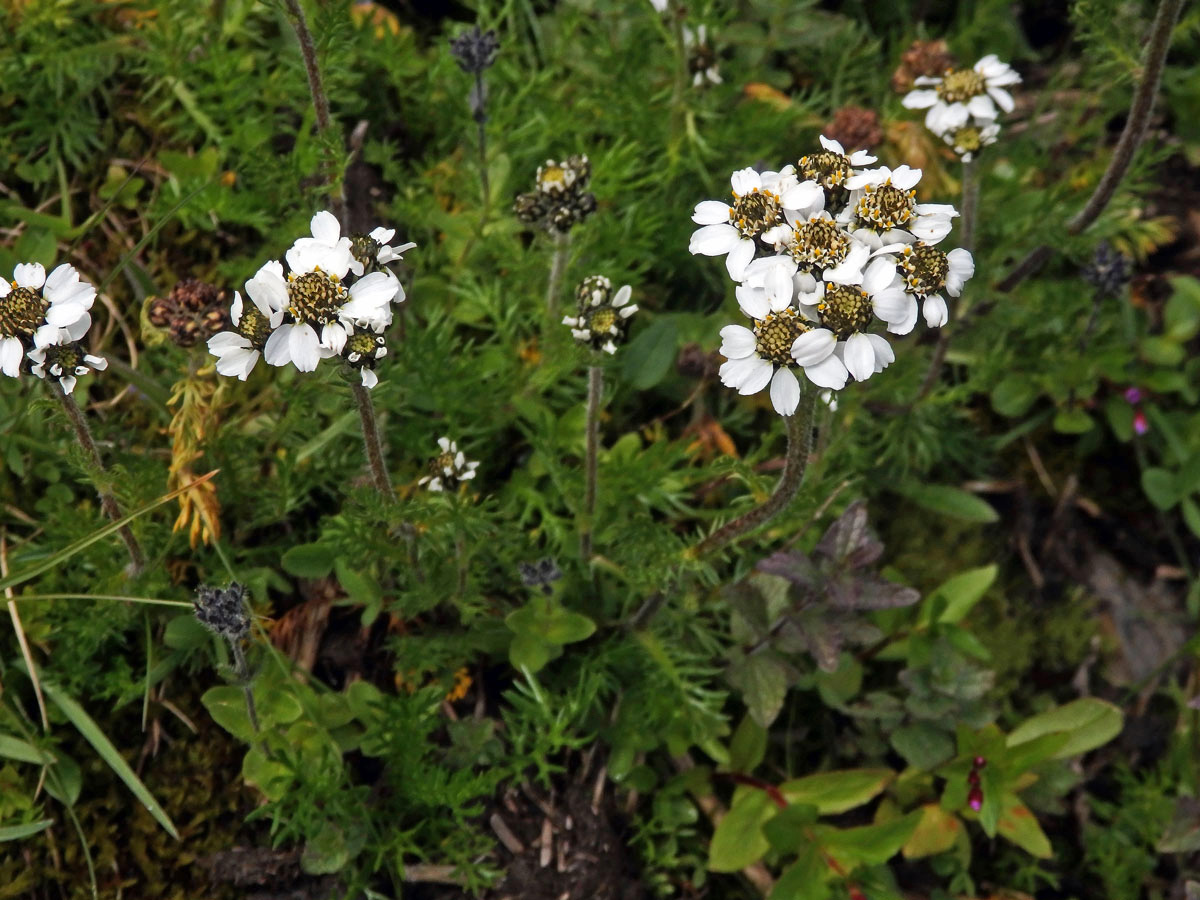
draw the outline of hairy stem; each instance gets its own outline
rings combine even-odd
[[[355,384],[351,387],[360,415],[365,451],[375,487],[384,498],[390,501],[394,498],[385,462],[375,413],[369,390],[360,384]]]
[[[558,299],[562,280],[565,273],[570,241],[570,232],[555,232],[554,233],[554,251],[548,283],[546,305],[551,322],[558,317]]]
[[[794,415],[783,417],[787,428],[787,446],[784,471],[774,492],[765,502],[733,520],[688,550],[685,555],[694,559],[722,548],[741,536],[768,522],[785,509],[795,497],[802,482],[811,448],[813,415],[817,392],[809,386],[803,386],[800,404]]]
[[[974,253],[975,230],[979,195],[978,160],[973,159],[963,164],[961,209],[960,214],[960,246],[970,252]],[[952,335],[948,323],[941,328],[927,371],[913,403],[919,402],[929,394],[938,381]],[[953,300],[949,318],[957,327],[962,311],[963,302],[961,295]]]
[[[1087,229],[1105,209],[1125,176],[1146,133],[1168,54],[1172,32],[1185,0],[1162,0],[1152,23],[1143,61],[1141,78],[1132,98],[1129,114],[1108,166],[1084,207],[1066,223],[1066,233],[1074,237]],[[1043,245],[1036,248],[1017,264],[997,286],[998,291],[1008,292],[1041,268],[1054,252],[1052,247]]]
[[[75,430],[77,438],[94,469],[102,474],[106,471],[84,415],[72,396],[64,391],[56,381],[51,389],[58,399],[63,409]],[[118,530],[118,534],[126,546],[130,559],[128,571],[131,577],[141,573],[145,567],[145,559],[141,548],[128,525],[123,525]],[[123,515],[117,500],[107,488],[97,485],[101,507],[108,518],[113,521],[121,519]]]
[[[487,141],[485,124],[487,120],[485,109],[485,88],[482,70],[475,72],[475,89],[478,107],[474,114],[474,118],[477,124],[477,137],[483,205],[483,216],[485,222],[490,204],[490,189],[487,159]]]
[[[586,437],[585,492],[582,514],[580,518],[580,558],[585,564],[590,560],[592,551],[592,532],[597,489],[598,423],[603,381],[603,371],[601,367],[592,365],[588,370],[588,391],[585,433]]]
[[[298,39],[315,111],[318,130],[324,140],[329,141],[333,140],[330,106],[323,84],[314,41],[300,0],[286,0],[290,18]],[[326,164],[331,196],[330,201],[333,213],[340,221],[344,221],[345,203],[339,179],[334,171],[337,162],[331,158]]]

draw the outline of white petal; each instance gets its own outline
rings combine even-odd
[[[871,249],[865,243],[854,241],[846,257],[839,265],[824,271],[823,280],[833,283],[845,285],[863,283],[863,266],[871,254]]]
[[[727,271],[734,281],[741,281],[746,267],[754,257],[755,249],[754,242],[749,239],[742,239],[733,247],[726,258]]]
[[[950,111],[950,107],[946,104],[939,101],[928,110],[925,119],[926,128],[935,134],[941,136],[959,127],[952,122],[955,117]],[[965,107],[962,107],[963,115],[966,115]]]
[[[698,203],[692,216],[692,221],[701,225],[709,225],[725,223],[729,222],[731,209],[728,205],[719,201],[708,200]]]
[[[292,327],[289,337],[289,353],[293,364],[299,372],[310,372],[315,370],[321,358],[320,349],[320,343],[316,331],[309,324],[297,324]]]
[[[879,335],[873,334],[867,334],[866,336],[871,343],[875,357],[875,373],[880,372],[894,361],[895,357],[893,349],[886,339]]]
[[[823,135],[819,135],[819,141],[823,149],[841,155],[846,155],[843,146],[836,140],[827,138]]]
[[[250,341],[244,336],[234,331],[225,331],[214,335],[208,339],[207,346],[213,355],[218,356],[236,349],[246,349],[252,346]]]
[[[870,377],[875,371],[875,356],[871,341],[866,334],[854,334],[849,337],[844,346],[844,363],[850,374],[858,381],[863,381]]]
[[[629,285],[623,285],[615,294],[611,302],[611,307],[618,308],[624,306],[631,297],[632,290]]]
[[[728,359],[741,359],[752,355],[756,349],[757,339],[751,330],[739,325],[729,325],[721,329],[720,334],[722,342],[719,352]]]
[[[340,225],[336,217],[330,211],[320,211],[313,216],[310,224],[313,238],[325,244],[332,245],[337,243],[340,237]]]
[[[899,335],[904,335],[910,333],[915,326],[918,318],[918,305],[913,297],[906,294],[908,301],[904,308],[904,316],[888,323],[886,330],[891,333]]]
[[[932,295],[926,297],[922,304],[922,310],[927,326],[932,327],[942,327],[948,320],[948,309],[945,300],[939,295]]]
[[[872,296],[872,306],[876,316],[891,326],[895,323],[902,323],[909,319],[911,314],[910,307],[915,307],[915,300],[900,287],[886,289]]]
[[[910,92],[902,99],[902,104],[905,108],[914,109],[924,109],[933,106],[938,100],[938,95],[936,90],[925,89],[925,90],[918,89]]]
[[[15,266],[13,279],[19,287],[25,287],[35,290],[41,289],[46,283],[46,270],[40,263],[22,263]],[[64,264],[55,269],[55,274],[65,270],[74,273],[73,267]]]
[[[373,389],[378,383],[378,378],[375,372],[371,369],[365,367],[361,369],[361,375],[362,385],[369,389]]]
[[[265,316],[276,310],[285,310],[289,304],[287,284],[283,276],[282,265],[277,261],[273,260],[264,264],[252,278],[246,282],[245,288],[254,303]]]
[[[891,178],[891,184],[896,187],[902,190],[908,190],[914,187],[920,181],[922,174],[922,170],[912,168],[906,165],[903,165],[892,171]]]
[[[321,337],[321,345],[336,354],[341,352],[344,347],[347,337],[346,330],[340,323],[328,323],[323,327]]]
[[[949,234],[952,228],[952,219],[942,216],[919,216],[910,226],[911,233],[916,238],[929,244],[937,244]]]
[[[795,269],[784,265],[775,265],[770,268],[766,275],[765,282],[766,297],[770,303],[772,310],[778,312],[790,305],[793,288],[792,273]]]
[[[243,311],[243,302],[239,291],[235,291],[235,295],[230,310],[231,320],[234,326],[239,325]],[[269,315],[269,310],[263,313]]]
[[[287,324],[276,329],[268,338],[264,347],[263,354],[267,363],[272,366],[284,366],[291,362],[290,339],[290,333],[298,326]]]
[[[83,315],[87,314],[87,310],[84,306],[73,303],[56,303],[46,309],[46,323],[59,327],[65,328],[79,320]]]
[[[781,367],[775,373],[771,380],[770,395],[773,406],[780,415],[789,416],[794,414],[800,400],[800,389],[799,384],[795,376],[789,368]]]
[[[768,300],[764,289],[743,284],[736,287],[735,292],[740,308],[748,317],[755,319],[763,319],[771,310],[771,306]]]
[[[60,377],[59,381],[65,394],[71,394],[76,386],[77,380],[75,376],[69,374],[65,374]]]
[[[15,337],[7,337],[0,340],[0,371],[10,377],[18,377],[20,373],[20,368],[24,355],[24,350],[21,341]]]
[[[369,237],[381,244],[385,246],[389,244],[395,235],[395,229],[389,229],[381,226],[374,229],[369,233]],[[415,247],[415,244],[410,245]]]
[[[689,245],[689,251],[693,254],[712,256],[722,255],[730,252],[741,240],[739,229],[727,224],[714,224],[705,226],[693,232]]]
[[[862,280],[862,285],[868,294],[875,294],[886,289],[896,281],[898,274],[896,264],[893,258],[888,255],[875,258],[867,268]]]
[[[1012,95],[1000,87],[994,86],[990,86],[987,90],[989,95],[1002,110],[1007,113],[1011,113],[1015,105]]]
[[[734,192],[740,197],[762,187],[762,179],[758,172],[751,168],[745,168],[734,172],[731,176],[731,186]]]
[[[718,373],[724,385],[736,389],[739,394],[746,395],[752,394],[762,389],[769,381],[773,373],[773,364],[756,356],[745,357],[745,358],[729,360],[720,367]]]
[[[848,377],[848,372],[844,363],[836,355],[832,354],[817,364],[804,367],[805,376],[815,385],[828,389],[839,390],[844,387]]]
[[[974,261],[970,252],[963,248],[957,248],[947,253],[947,261],[950,268],[946,278],[946,289],[950,295],[956,297],[960,295],[966,281],[973,277],[975,269]]]
[[[997,115],[996,105],[991,96],[983,94],[971,98],[966,105],[968,114],[978,119],[989,120],[995,119]],[[994,89],[1007,97],[1011,104],[1011,98],[1002,89]]]
[[[850,155],[849,160],[853,167],[860,167],[872,164],[876,162],[877,158],[869,153],[867,150],[859,150]]]
[[[352,318],[372,318],[379,310],[387,308],[393,297],[399,281],[389,272],[373,272],[357,281],[349,290],[350,300],[341,308],[343,314]]]
[[[791,351],[793,357],[797,363],[804,367],[812,366],[818,364],[833,354],[837,341],[836,336],[828,329],[821,328],[811,330],[800,335],[793,344]]]
[[[823,204],[824,200],[824,190],[814,181],[805,181],[788,188],[780,198],[781,206],[787,209],[799,210],[806,209]]]

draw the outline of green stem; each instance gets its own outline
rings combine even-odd
[[[561,290],[562,279],[565,273],[570,241],[570,232],[556,232],[554,234],[554,251],[547,289],[546,306],[551,324],[557,318],[558,310],[558,297]]]
[[[766,501],[730,522],[685,552],[686,557],[694,559],[722,548],[736,539],[767,523],[785,509],[795,497],[801,485],[811,449],[813,418],[817,392],[813,387],[805,385],[795,415],[783,417],[787,428],[787,446],[784,471],[774,492]]]
[[[329,100],[324,88],[314,41],[301,4],[298,0],[285,0],[298,39],[315,111],[318,130],[323,140],[329,142],[333,140],[332,123]],[[330,149],[330,157],[326,162],[326,175],[329,181],[331,210],[339,220],[344,222],[345,204],[339,177],[335,174],[336,162]]]
[[[105,473],[105,468],[83,413],[71,395],[55,382],[51,389],[58,399],[63,409],[75,430],[77,438],[95,471]],[[145,559],[139,544],[127,524],[118,528],[118,533],[126,547],[130,558],[129,575],[136,576],[145,569]],[[110,520],[117,521],[124,517],[119,504],[109,489],[97,484],[101,508]]]
[[[384,498],[389,501],[393,500],[394,496],[386,467],[375,413],[369,390],[360,384],[352,384],[351,389],[359,411],[362,429],[365,451],[375,487]]]
[[[592,554],[592,535],[597,489],[598,426],[599,414],[603,384],[603,371],[601,367],[593,365],[588,368],[588,391],[585,432],[586,442],[585,475],[585,493],[582,513],[580,517],[580,553],[581,561],[587,564]]]

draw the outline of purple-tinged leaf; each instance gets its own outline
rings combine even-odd
[[[835,565],[844,570],[851,570],[868,566],[879,559],[884,549],[883,544],[874,538],[870,532],[865,501],[859,500],[850,505],[846,510],[829,528],[816,546],[816,553],[832,561]]]

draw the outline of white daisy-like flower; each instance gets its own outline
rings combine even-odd
[[[43,329],[34,334],[34,349],[28,352],[27,357],[31,363],[31,371],[36,377],[57,379],[64,393],[71,394],[76,386],[77,378],[89,374],[92,370],[101,371],[107,369],[108,361],[99,356],[88,354],[66,328]]]
[[[757,393],[769,384],[772,403],[778,414],[793,415],[800,399],[800,386],[793,369],[799,366],[810,381],[823,388],[840,389],[846,384],[847,370],[835,354],[837,338],[831,331],[805,319],[781,294],[767,300],[765,289],[739,292],[739,306],[753,321],[753,328],[730,324],[721,330],[722,344],[719,352],[728,359],[718,370],[722,383],[744,395]]]
[[[907,292],[898,274],[896,263],[891,257],[881,257],[874,260],[856,276],[840,282],[820,282],[812,292],[799,294],[797,300],[804,314],[813,318],[844,340],[849,340],[868,329],[875,319],[883,321],[891,333],[905,334],[912,330],[917,318],[917,303]]]
[[[691,219],[701,226],[691,237],[689,249],[691,253],[709,256],[726,256],[727,271],[735,281],[741,281],[747,267],[755,255],[759,242],[773,244],[779,228],[787,229],[785,210],[806,210],[824,202],[824,194],[819,185],[810,181],[800,182],[790,166],[779,172],[759,173],[750,168],[735,171],[731,177],[733,204],[710,200],[698,203]]]
[[[374,370],[376,362],[386,356],[388,351],[384,337],[380,334],[360,331],[349,336],[341,352],[342,358],[350,368],[360,370],[361,384],[368,389],[374,388],[378,383],[378,378]]]
[[[377,227],[366,235],[355,235],[351,237],[352,260],[349,269],[355,276],[362,276],[368,271],[386,266],[403,258],[403,253],[416,247],[415,241],[391,247],[391,242],[395,235],[395,229]]]
[[[217,357],[216,370],[219,374],[245,381],[257,363],[272,331],[281,324],[284,314],[283,310],[272,308],[260,298],[252,298],[252,306],[245,308],[240,293],[235,291],[231,309],[231,321],[235,330],[221,332],[209,338],[207,345],[211,354]]]
[[[948,320],[948,306],[942,295],[943,291],[953,297],[960,296],[967,280],[973,276],[975,267],[971,253],[962,247],[947,252],[936,246],[918,242],[913,245],[896,245],[884,248],[879,259],[894,260],[907,294],[921,300],[921,311],[928,327],[942,327]],[[912,316],[915,321],[915,309],[911,309]],[[908,332],[895,330],[902,334]]]
[[[779,249],[796,262],[794,278],[795,289],[801,293],[814,291],[819,280],[847,283],[854,283],[861,279],[862,271],[871,254],[871,248],[845,231],[824,209],[804,220],[797,220]]]
[[[996,143],[1000,132],[1000,125],[994,121],[983,125],[972,123],[950,131],[943,135],[943,140],[951,147],[964,163],[971,162],[975,153],[979,152],[983,147]]]
[[[708,43],[706,25],[701,24],[694,30],[687,26],[683,26],[684,45],[688,53],[688,64],[693,80],[693,86],[700,87],[706,83],[721,84],[723,80],[718,69],[718,59]]]
[[[72,265],[66,264],[58,266],[47,276],[45,269],[40,263],[23,263],[15,266],[13,281],[0,281],[0,371],[11,377],[17,377],[27,351],[35,345],[35,337],[40,331],[49,338],[57,337],[60,329],[65,330],[72,341],[81,339],[90,327],[90,310],[96,295],[95,287],[82,279]]]
[[[429,490],[437,492],[456,490],[461,483],[475,478],[478,461],[467,461],[465,456],[457,447],[456,443],[447,437],[440,437],[437,442],[442,452],[430,463],[430,474],[419,479],[417,484],[427,486]]]
[[[669,4],[669,0],[649,0],[655,11],[661,14],[667,11]]]
[[[279,261],[268,261],[246,284],[246,291],[258,307],[284,312],[291,319],[275,327],[266,342],[263,353],[267,363],[273,366],[295,365],[302,372],[314,371],[320,360],[340,353],[355,326],[380,330],[391,323],[391,300],[397,293],[397,278],[388,271],[373,272],[357,280],[347,290],[340,276],[318,268],[294,270],[285,275]],[[302,266],[310,260],[303,257],[292,257]]]
[[[846,186],[852,190],[849,201],[839,220],[855,237],[875,250],[889,244],[921,240],[931,244],[941,241],[951,231],[952,219],[959,214],[951,204],[917,204],[915,187],[922,175],[922,170],[903,165],[894,170],[885,166],[857,173],[846,179]]]
[[[823,149],[822,152],[801,157],[796,167],[798,175],[816,182],[828,190],[844,187],[846,181],[856,169],[876,163],[876,157],[865,150],[858,150],[850,154],[846,153],[841,143],[821,135],[819,140]]]
[[[997,55],[991,54],[978,61],[972,69],[951,70],[942,78],[923,76],[914,79],[918,89],[912,91],[903,98],[902,104],[909,109],[928,109],[925,119],[926,128],[939,136],[966,125],[970,119],[986,123],[998,117],[997,106],[1005,112],[1011,112],[1014,107],[1013,97],[1004,88],[1020,82],[1022,78],[1007,64],[999,61]]]
[[[284,255],[290,271],[304,274],[318,269],[341,280],[356,262],[353,256],[351,238],[341,236],[341,227],[336,217],[329,211],[320,211],[313,216],[311,222],[312,237],[298,238]]]
[[[571,329],[573,337],[581,343],[613,355],[618,345],[627,332],[629,318],[638,310],[638,305],[628,303],[632,292],[629,285],[624,285],[614,293],[609,279],[605,276],[593,275],[584,280],[577,289],[577,315],[564,317],[562,322]]]

